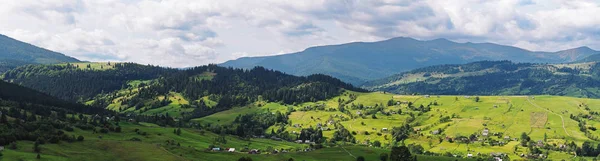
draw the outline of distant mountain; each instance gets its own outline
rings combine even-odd
[[[586,47],[582,47],[580,48],[572,49],[576,51],[571,51],[567,50],[562,52],[580,53],[584,53],[582,52],[589,53],[589,56],[586,57],[578,60],[573,63],[595,62],[600,61],[600,51],[596,51]]]
[[[358,85],[368,81],[386,77],[401,72],[428,66],[446,64],[460,64],[477,61],[488,60],[508,60],[518,62],[543,63],[563,63],[576,61],[598,52],[585,47],[555,52],[536,52],[514,47],[488,43],[459,43],[443,39],[438,39],[426,41],[422,41],[404,37],[400,37],[378,42],[356,42],[347,44],[312,47],[300,52],[282,55],[258,57],[246,57],[225,62],[219,65],[246,68],[251,68],[255,66],[261,66],[296,75],[306,75],[320,73],[334,76],[346,82]]]
[[[81,62],[74,58],[67,56],[63,54],[52,51],[45,49],[23,42],[14,39],[0,34],[0,73],[18,66],[29,64],[51,64],[67,62]]]
[[[457,95],[540,95],[544,94],[553,95],[562,95],[580,97],[600,98],[600,64],[594,62],[588,63],[566,64],[544,64],[522,63],[515,63],[508,61],[482,61],[460,65],[441,65],[422,68],[394,75],[393,76],[365,83],[362,87],[368,89],[378,91],[384,91],[402,94],[416,94]]]

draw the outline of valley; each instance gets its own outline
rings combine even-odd
[[[182,69],[123,62],[64,62],[53,64],[32,64],[9,68],[1,74],[0,109],[0,159],[6,160],[216,160],[374,160],[402,159],[411,160],[593,160],[600,154],[600,98],[600,91],[597,83],[600,79],[600,66],[594,61],[552,64],[522,63],[507,61],[478,61],[464,64],[437,65],[414,69],[384,78],[367,81],[358,87],[331,76],[317,73],[304,76],[297,76],[259,66],[248,69],[207,65]]]

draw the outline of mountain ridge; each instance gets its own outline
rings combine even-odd
[[[14,39],[5,35],[0,34],[0,73],[18,66],[30,64],[51,64],[71,62],[82,62],[75,58],[67,56],[61,53],[56,52]]]
[[[581,63],[559,64],[518,63],[507,61],[482,61],[465,64],[445,65],[432,66],[413,70],[394,75],[389,77],[368,82],[362,85],[363,88],[376,91],[383,91],[401,94],[412,94],[463,95],[554,95],[595,98],[600,98],[600,94],[597,90],[600,86],[597,82],[600,80],[600,66],[597,62]]]
[[[352,84],[359,85],[367,81],[385,77],[397,73],[426,66],[446,64],[460,64],[477,61],[488,60],[509,60],[517,62],[548,63],[564,63],[576,61],[599,52],[585,47],[590,50],[575,50],[583,47],[552,52],[532,51],[516,47],[491,43],[477,43],[467,42],[461,43],[442,38],[431,40],[419,40],[408,37],[397,37],[386,40],[373,42],[358,42],[310,47],[302,51],[287,54],[271,56],[245,57],[225,62],[219,65],[250,69],[257,65],[295,75],[307,75],[319,73],[334,76]]]

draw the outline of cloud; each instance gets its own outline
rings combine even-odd
[[[81,59],[95,61],[125,61],[179,67],[216,63],[245,56],[271,55],[299,51],[311,46],[343,43],[353,41],[374,41],[403,36],[425,39],[446,38],[457,41],[492,42],[523,47],[527,49],[550,51],[587,45],[600,50],[600,20],[593,15],[600,15],[600,3],[592,0],[503,0],[495,1],[473,0],[426,0],[422,1],[404,0],[322,0],[288,1],[271,0],[259,1],[229,0],[216,1],[210,0],[112,0],[94,1],[72,0],[22,0],[4,2],[0,7],[0,33]]]

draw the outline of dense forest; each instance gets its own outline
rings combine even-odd
[[[261,99],[266,101],[275,102],[281,102],[287,104],[293,104],[327,99],[341,94],[342,89],[358,91],[365,91],[334,78],[324,75],[313,75],[305,77],[298,77],[259,67],[249,70],[219,67],[215,65],[207,65],[193,68],[173,73],[167,77],[162,77],[153,81],[139,90],[131,99],[123,100],[122,104],[127,104],[131,106],[151,108],[163,106],[169,103],[163,101],[161,105],[154,106],[147,100],[157,100],[156,97],[169,95],[170,91],[180,93],[187,99],[196,102],[204,97],[208,97],[217,102],[216,107],[210,107],[206,106],[202,103],[196,103],[192,114],[187,118],[195,118],[204,116],[231,108],[237,106],[243,106]],[[95,99],[95,103],[101,106],[106,106],[120,96],[115,94],[108,94],[104,99],[100,98]]]
[[[596,90],[600,88],[600,65],[595,63],[585,64],[549,65],[545,64],[515,63],[508,61],[484,61],[460,65],[442,65],[423,68],[400,74],[388,78],[366,83],[363,87],[373,90],[377,90],[403,94],[416,94],[465,95],[537,95],[544,94],[583,97],[600,98],[600,93]],[[418,80],[408,80],[408,76]]]
[[[3,75],[4,80],[25,86],[51,95],[65,100],[74,101],[82,101],[87,100],[101,93],[106,93],[121,89],[126,82],[133,80],[139,80],[154,79],[167,74],[178,71],[176,69],[172,69],[155,66],[148,66],[131,63],[109,63],[105,65],[113,68],[112,69],[102,70],[82,68],[72,64],[60,65],[30,65],[19,67],[15,69],[7,71]]]

